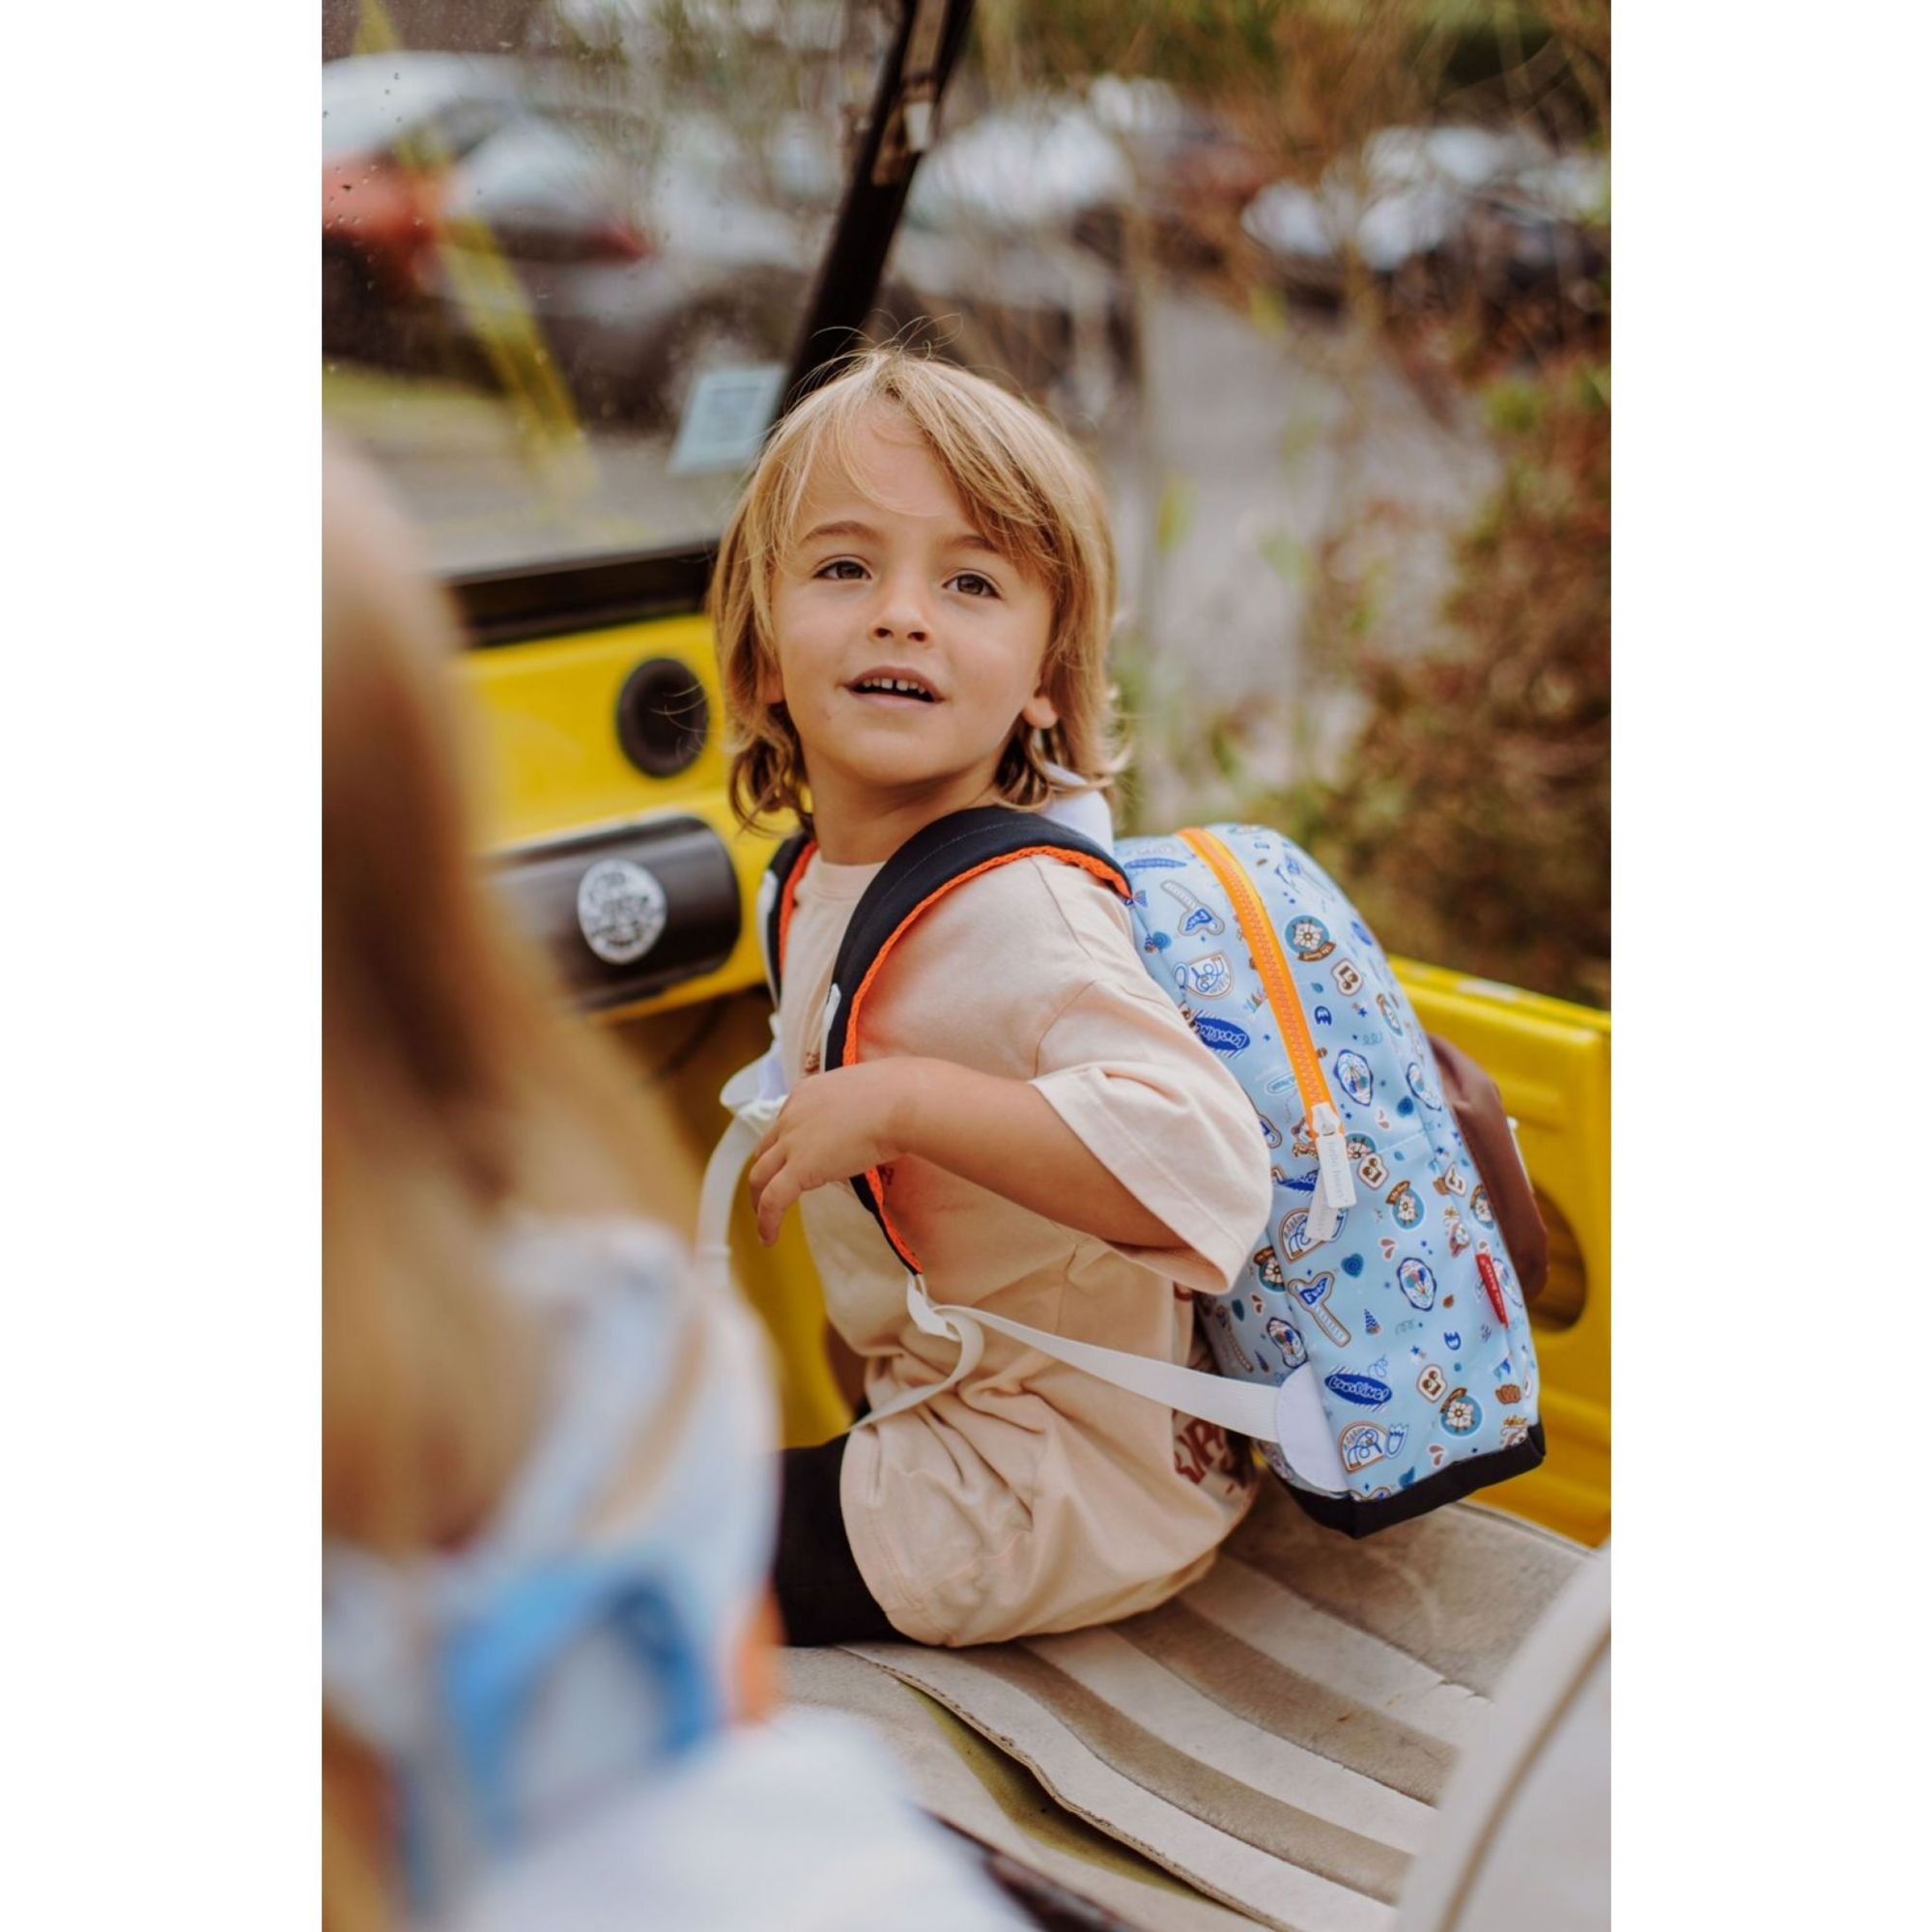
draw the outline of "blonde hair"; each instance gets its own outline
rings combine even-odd
[[[759,695],[777,667],[773,620],[774,583],[780,560],[794,539],[811,476],[825,457],[854,477],[853,445],[863,422],[883,409],[913,428],[988,543],[1044,584],[1053,613],[1039,679],[1059,717],[1055,726],[1037,731],[1018,723],[995,775],[1000,796],[1016,807],[1039,807],[1057,791],[1104,788],[1124,763],[1105,661],[1115,614],[1116,564],[1104,495],[1089,462],[1044,414],[984,379],[922,355],[890,346],[864,352],[778,423],[723,536],[708,597],[730,736],[730,797],[740,821],[748,825],[792,810],[809,824],[803,750],[783,704],[767,704]],[[1049,763],[1076,775],[1074,786],[1049,776]]]
[[[391,1556],[459,1541],[482,1523],[528,1444],[539,1409],[542,1355],[513,1303],[492,1287],[499,1236],[515,1212],[652,1214],[688,1185],[683,1146],[636,1104],[608,1050],[565,1015],[560,988],[486,895],[466,792],[457,715],[447,686],[457,626],[373,473],[339,450],[327,452],[324,479],[323,838],[324,1530]],[[369,1932],[394,1921],[387,1781],[372,1756],[324,1717],[325,1922],[330,1932]]]

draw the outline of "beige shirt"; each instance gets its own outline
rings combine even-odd
[[[1023,1324],[1171,1361],[1198,1359],[1190,1292],[1223,1293],[1260,1240],[1272,1199],[1267,1152],[1254,1108],[1142,967],[1125,909],[1108,888],[1075,866],[1037,857],[1011,862],[949,892],[902,939],[867,998],[863,1055],[922,1054],[1034,1084],[1095,1156],[1181,1239],[1172,1250],[1122,1247],[1078,1234],[919,1159],[901,1158],[888,1170],[888,1211],[922,1263],[933,1301],[982,1305]],[[1220,1433],[987,1331],[984,1356],[970,1377],[910,1411],[855,1430],[842,1462],[842,1512],[860,1572],[894,1626],[922,1642],[957,1645],[1084,1626],[1151,1607],[1197,1578],[1253,1496],[1253,1471]],[[807,1194],[800,1208],[834,1327],[866,1360],[872,1407],[947,1378],[957,1350],[915,1328],[906,1313],[904,1270],[847,1183]],[[814,859],[800,883],[787,939],[780,1042],[787,1080],[797,1084],[814,1048],[838,945],[875,867],[836,867]]]

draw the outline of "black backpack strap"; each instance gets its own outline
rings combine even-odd
[[[759,929],[766,976],[774,1006],[780,1001],[782,980],[784,940],[800,878],[817,844],[810,833],[802,830],[781,843],[768,864],[758,894]]]
[[[982,872],[1023,858],[1040,856],[1078,866],[1102,881],[1127,901],[1133,891],[1121,865],[1092,840],[1034,812],[995,806],[955,812],[923,828],[888,860],[862,896],[847,926],[834,967],[823,1065],[829,1070],[859,1059],[865,1002],[891,951],[920,916],[952,890]],[[894,1228],[885,1210],[883,1182],[877,1169],[852,1178],[854,1190],[908,1270],[923,1272],[910,1248]]]

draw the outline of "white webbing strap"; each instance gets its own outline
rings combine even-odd
[[[906,1300],[909,1316],[924,1333],[952,1338],[960,1348],[960,1359],[945,1381],[912,1390],[862,1419],[861,1425],[900,1413],[953,1386],[978,1364],[983,1350],[983,1331],[989,1329],[1116,1386],[1184,1413],[1266,1442],[1275,1439],[1278,1392],[1273,1384],[1250,1383],[1057,1335],[978,1309],[932,1303],[920,1277],[908,1273]]]
[[[784,1080],[776,1042],[766,1054],[730,1077],[719,1097],[734,1117],[709,1157],[701,1188],[696,1234],[696,1259],[701,1280],[707,1290],[727,1291],[734,1287],[729,1240],[731,1216],[744,1172],[755,1148],[778,1116],[785,1097]]]
[[[923,1333],[954,1343],[960,1353],[944,1380],[908,1391],[862,1418],[860,1426],[901,1413],[954,1386],[979,1365],[989,1329],[1114,1385],[1181,1412],[1267,1442],[1276,1439],[1278,1392],[1274,1385],[1248,1382],[1061,1336],[979,1309],[931,1302],[920,1276],[907,1273],[906,1306],[910,1319]],[[765,1056],[731,1076],[720,1097],[734,1117],[710,1157],[702,1185],[696,1230],[697,1262],[705,1287],[721,1291],[732,1288],[730,1218],[744,1171],[755,1147],[781,1109],[786,1093],[776,1046]]]
[[[906,1411],[953,1387],[977,1367],[983,1351],[983,1328],[971,1317],[962,1321],[952,1319],[961,1311],[937,1308],[925,1293],[921,1277],[907,1272],[907,1312],[917,1327],[926,1334],[954,1342],[959,1351],[952,1369],[942,1381],[903,1391],[899,1396],[857,1419],[855,1429]]]

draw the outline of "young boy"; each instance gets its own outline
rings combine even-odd
[[[1224,1293],[1245,1261],[1271,1205],[1268,1162],[1253,1108],[1142,969],[1123,906],[1095,876],[1053,858],[1026,857],[966,881],[925,913],[895,949],[868,998],[863,1059],[820,1073],[816,1032],[839,941],[864,890],[905,839],[954,810],[999,803],[1024,810],[1104,785],[1119,766],[1104,662],[1115,577],[1102,495],[1085,461],[1044,418],[980,378],[891,351],[866,355],[784,419],[767,448],[721,546],[712,605],[734,743],[733,797],[747,821],[796,810],[816,841],[786,925],[779,1043],[791,1094],[749,1174],[764,1239],[798,1202],[835,1330],[863,1359],[873,1411],[922,1388],[929,1398],[787,1458],[777,1590],[794,1643],[896,1634],[953,1645],[1083,1626],[1151,1607],[1198,1577],[1253,1494],[1250,1466],[1219,1433],[990,1334],[978,1366],[946,1388],[956,1351],[908,1316],[904,1273],[846,1179],[881,1168],[892,1216],[922,1257],[933,1301],[974,1303],[1023,1323],[1175,1362],[1190,1358],[1193,1292]]]

